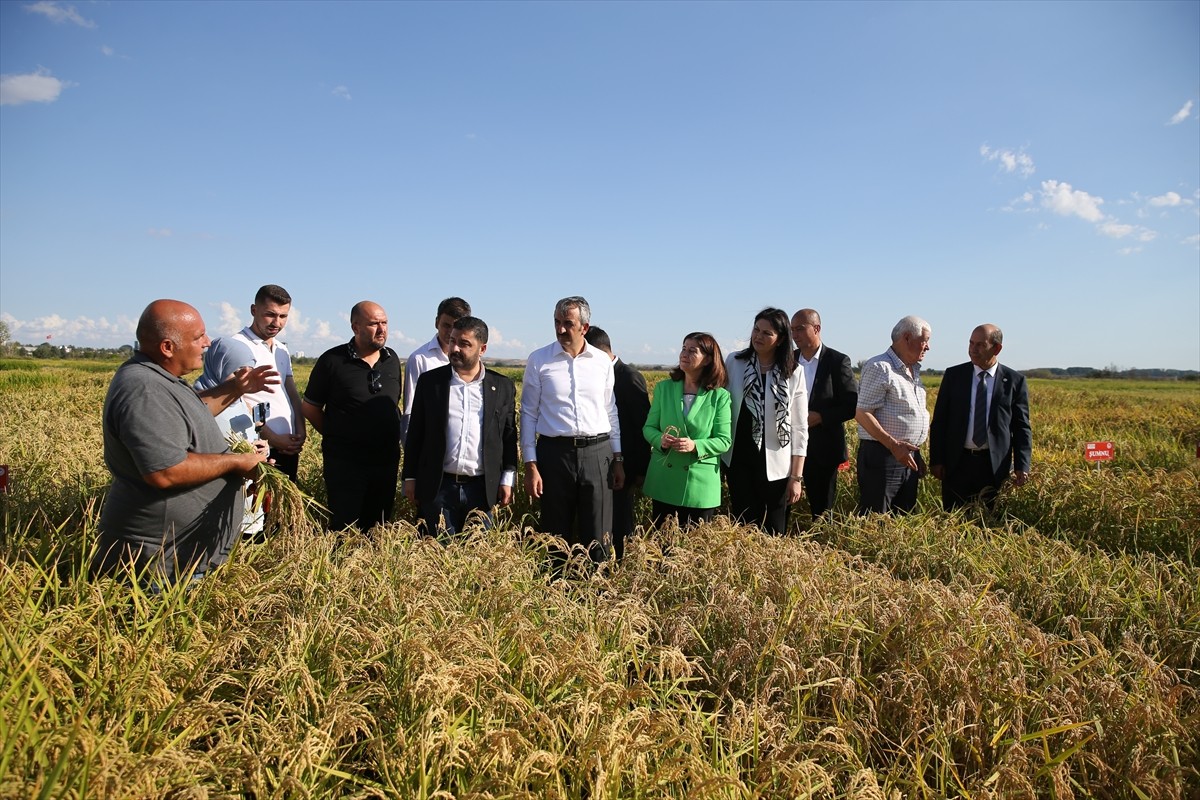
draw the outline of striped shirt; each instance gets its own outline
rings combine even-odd
[[[911,372],[891,347],[890,347],[886,352],[870,359],[862,366],[857,408],[872,413],[885,432],[897,439],[921,446],[928,434],[930,416],[926,402],[926,391],[920,379],[920,364],[915,364]],[[874,441],[860,423],[858,430],[859,440]]]

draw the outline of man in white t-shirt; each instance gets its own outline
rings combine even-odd
[[[294,381],[289,352],[285,344],[276,338],[284,329],[290,316],[291,296],[283,287],[269,283],[259,289],[250,308],[252,322],[236,334],[213,341],[205,360],[205,371],[196,383],[197,388],[204,389],[220,383],[239,366],[274,366],[283,382],[259,392],[244,395],[241,399],[256,428],[259,438],[267,442],[270,448],[270,456],[275,466],[296,482],[300,454],[306,438],[306,424],[300,410],[300,399]],[[248,351],[252,360],[245,360]]]

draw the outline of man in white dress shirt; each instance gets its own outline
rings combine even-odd
[[[453,325],[457,320],[471,315],[472,311],[469,303],[460,297],[451,297],[445,299],[439,304],[435,321],[436,334],[431,340],[410,354],[405,365],[403,380],[401,431],[401,442],[406,441],[417,381],[422,373],[450,364],[449,354]]]
[[[514,383],[507,377],[484,366],[481,357],[487,351],[488,327],[482,320],[468,315],[454,322],[449,355],[450,364],[424,373],[417,383],[412,410],[413,424],[406,442],[403,472],[405,497],[417,506],[427,534],[452,536],[462,530],[470,515],[477,515],[486,528],[491,522],[491,509],[496,506],[505,507],[511,504],[518,462]]]
[[[557,302],[554,313],[556,341],[530,354],[523,379],[520,434],[526,470],[525,485],[530,497],[541,501],[541,530],[565,539],[569,546],[584,547],[594,562],[606,561],[611,554],[612,491],[625,485],[619,421],[614,394],[614,371],[611,359],[601,350],[588,346],[585,337],[590,325],[590,307],[584,298],[573,295]]]

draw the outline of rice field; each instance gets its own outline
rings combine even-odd
[[[594,572],[576,562],[556,581],[547,568],[552,543],[534,531],[532,510],[522,494],[497,529],[474,531],[447,546],[422,538],[403,520],[365,537],[337,536],[316,522],[294,523],[261,543],[240,545],[229,564],[196,586],[151,597],[111,581],[83,577],[108,476],[102,461],[100,407],[114,365],[0,363],[0,462],[11,466],[0,555],[0,797],[797,798],[1190,798],[1200,794],[1200,384],[1031,380],[1035,448],[1032,484],[1002,496],[995,519],[941,513],[936,481],[923,483],[918,513],[906,518],[854,518],[852,473],[845,473],[836,515],[812,526],[802,504],[794,536],[772,538],[724,519],[690,531],[649,529],[627,545],[625,561]],[[317,436],[312,433],[301,464],[301,487],[323,502]],[[1117,458],[1098,470],[1082,460],[1083,441],[1116,441]]]

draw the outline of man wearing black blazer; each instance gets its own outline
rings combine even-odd
[[[641,373],[621,360],[613,354],[610,336],[602,328],[591,326],[585,336],[587,343],[606,353],[613,360],[614,376],[614,394],[625,461],[625,482],[623,488],[613,491],[613,548],[617,559],[622,559],[625,539],[633,533],[635,525],[634,508],[636,497],[635,489],[641,490],[650,460],[650,447],[642,433],[650,408],[647,384]]]
[[[835,504],[838,467],[848,459],[844,423],[855,416],[858,393],[849,357],[824,345],[821,336],[821,320],[817,310],[806,308],[796,312],[791,319],[791,331],[796,350],[797,369],[804,369],[808,393],[808,421],[809,437],[803,477],[813,519],[817,519]]]
[[[1028,479],[1031,467],[1032,441],[1026,380],[1020,373],[997,363],[1002,346],[1003,333],[996,325],[986,324],[974,328],[969,341],[969,362],[946,369],[938,392],[930,428],[930,470],[942,482],[943,507],[948,511],[979,500],[992,510],[998,490],[1012,473],[1014,486],[1022,486]]]
[[[403,472],[405,497],[417,505],[426,533],[434,536],[442,528],[449,537],[462,530],[469,514],[479,512],[486,527],[491,521],[491,509],[511,504],[518,461],[514,384],[508,377],[484,368],[481,357],[487,348],[488,327],[482,320],[468,315],[454,322],[448,355],[451,364],[423,373],[417,381],[405,449]]]

